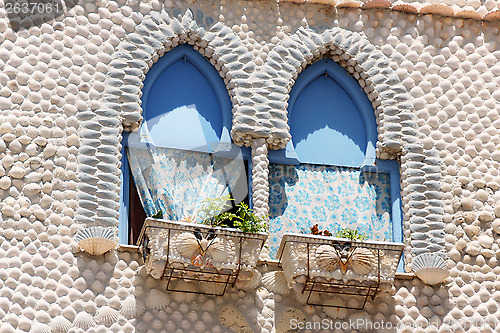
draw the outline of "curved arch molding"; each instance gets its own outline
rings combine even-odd
[[[411,252],[415,255],[425,252],[445,253],[440,186],[440,160],[433,151],[425,150],[420,142],[409,96],[392,67],[392,61],[360,34],[338,28],[329,28],[318,34],[310,29],[300,28],[291,36],[286,36],[269,53],[263,66],[256,67],[252,54],[230,28],[219,22],[208,28],[200,27],[189,10],[174,19],[164,10],[146,16],[117,48],[109,65],[109,73],[100,110],[80,112],[81,140],[79,159],[79,206],[75,219],[88,225],[118,226],[121,130],[136,130],[142,121],[141,94],[145,74],[164,53],[179,43],[190,43],[212,63],[223,77],[233,105],[233,123],[231,135],[236,144],[251,146],[257,137],[265,140],[263,150],[284,148],[290,138],[287,113],[289,93],[296,77],[311,62],[333,52],[350,64],[358,72],[350,74],[362,77],[366,83],[365,90],[375,110],[378,131],[377,156],[383,159],[401,155],[405,239],[411,246]]]

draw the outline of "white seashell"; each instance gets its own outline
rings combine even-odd
[[[196,295],[195,293],[198,292],[196,286],[192,283],[187,282],[183,280],[179,280],[175,283],[173,297],[175,301],[180,303],[183,302],[191,302],[195,299]]]
[[[72,326],[71,322],[63,316],[59,316],[55,317],[51,322],[50,327],[51,332],[56,333],[66,333]]]
[[[414,259],[412,264],[414,271],[424,268],[430,268],[428,267],[437,268],[441,268],[446,269],[447,267],[445,262],[443,258],[435,254],[431,253],[425,253],[418,256]]]
[[[348,312],[346,308],[341,308],[346,306],[345,302],[342,299],[338,298],[333,298],[328,300],[323,304],[328,305],[328,306],[323,307],[323,311],[330,317],[333,319],[343,319],[348,316]]]
[[[167,294],[161,291],[156,289],[152,289],[147,296],[145,304],[147,308],[153,309],[160,310],[166,307],[169,303],[169,299]]]
[[[293,321],[298,322],[296,323],[304,322],[306,318],[305,314],[301,311],[297,309],[292,307],[289,307],[285,309],[285,310],[281,315],[279,320],[276,326],[276,333],[281,333],[290,332],[290,323]]]
[[[272,318],[274,314],[274,311],[271,309],[267,307],[265,307],[261,312],[261,314],[264,318],[269,319],[267,318]]]
[[[289,289],[287,281],[283,271],[272,271],[264,274],[262,278],[262,283],[266,289],[274,293],[284,294],[288,293]]]
[[[78,243],[80,247],[86,252],[92,255],[100,255],[115,248],[117,244],[115,240],[115,231],[113,228],[93,227],[87,227],[89,228],[80,229],[76,234],[74,238]]]
[[[357,274],[361,275],[365,275],[372,271],[375,266],[375,256],[371,250],[364,248],[355,248],[353,253],[349,259],[348,264],[352,271]]]
[[[120,312],[124,317],[128,319],[132,319],[136,317],[138,312],[137,309],[137,302],[135,297],[133,296],[128,296],[122,303],[121,305]]]
[[[303,304],[309,303],[310,304],[322,304],[320,294],[316,292],[312,292],[310,296],[308,291],[303,292],[305,293],[299,292],[296,293],[296,300]],[[309,297],[309,302],[308,300]]]
[[[213,259],[213,260],[218,262],[222,262],[228,259],[230,255],[230,247],[225,240],[218,238],[217,238],[212,241],[207,250],[205,246],[204,249],[206,249],[206,253],[210,255]]]
[[[175,240],[175,245],[180,254],[185,257],[190,258],[197,253],[200,252],[200,247],[196,238],[194,234],[185,232],[178,235]]]
[[[73,324],[74,326],[85,330],[88,329],[96,324],[93,318],[89,313],[85,312],[79,312],[75,317]]]
[[[45,324],[41,323],[35,323],[32,327],[30,331],[30,333],[51,333],[51,330],[49,326]]]
[[[339,261],[339,257],[336,251],[332,246],[328,245],[322,245],[317,248],[316,253],[316,261],[319,267],[327,271],[334,271],[338,267]]]
[[[413,269],[416,275],[425,283],[430,285],[434,285],[442,282],[449,276],[449,272],[446,265],[445,260],[439,256],[435,254],[429,253],[425,253],[416,257],[413,262]]]
[[[117,321],[119,317],[119,312],[116,310],[108,306],[102,306],[98,311],[94,318],[97,323],[107,326],[111,325]]]
[[[249,280],[237,278],[235,285],[236,288],[244,290],[253,290],[257,288],[260,284],[262,279],[262,275],[261,274],[258,270],[254,270],[254,272],[252,276]]]

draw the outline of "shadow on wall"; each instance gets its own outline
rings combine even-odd
[[[62,16],[69,10],[73,8],[77,4],[77,0],[5,0],[5,9],[11,27],[15,32],[35,26],[39,27],[44,23],[51,22]]]

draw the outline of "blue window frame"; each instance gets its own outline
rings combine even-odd
[[[145,78],[141,96],[144,120],[139,131],[139,135],[130,135],[125,132],[123,136],[122,163],[122,182],[120,199],[119,222],[119,235],[120,243],[125,244],[129,243],[130,185],[133,180],[129,178],[130,172],[125,149],[129,145],[133,146],[135,140],[144,141],[157,147],[163,147],[204,152],[209,152],[232,149],[231,144],[230,131],[232,124],[232,105],[223,80],[209,61],[187,44],[178,46],[167,53],[155,63],[147,74]],[[244,159],[249,160],[250,150],[246,148],[241,150]]]
[[[283,209],[296,209],[290,216],[308,215],[302,222],[284,221],[276,221],[275,228],[280,231],[287,226],[296,232],[301,232],[300,228],[308,227],[307,223],[311,223],[311,218],[308,214],[327,216],[318,213],[321,209],[311,212],[305,206],[291,207],[294,203],[302,203],[306,206],[311,203],[306,197],[308,192],[313,195],[315,190],[310,188],[311,179],[303,178],[308,174],[312,175],[320,170],[324,172],[323,179],[335,177],[350,170],[360,178],[375,172],[381,175],[377,181],[385,179],[390,183],[383,184],[388,199],[381,203],[390,215],[392,230],[386,232],[386,240],[402,242],[402,218],[400,190],[399,162],[393,161],[377,160],[375,154],[377,135],[376,121],[373,108],[370,101],[356,80],[352,77],[339,65],[330,59],[322,59],[307,67],[298,77],[290,93],[288,112],[291,140],[285,149],[270,152],[271,172],[270,186],[273,187],[273,166],[280,165],[289,170],[285,165],[296,165],[294,175],[290,175],[283,181],[276,178],[276,182],[281,182],[278,186],[285,186],[281,193],[271,188],[270,198],[271,214],[283,214]],[[335,216],[340,220],[346,218],[341,211],[338,215],[334,212],[329,217]],[[304,197],[294,181],[304,185]],[[271,242],[280,236],[270,235]],[[294,196],[287,198],[272,198],[278,196]],[[282,208],[284,199],[287,205]]]

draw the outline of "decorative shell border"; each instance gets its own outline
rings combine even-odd
[[[311,0],[279,0],[280,3],[305,4],[313,4],[330,6],[339,9],[385,9],[415,15],[439,15],[445,17],[460,19],[468,19],[487,22],[500,21],[500,9],[494,9],[483,15],[471,7],[460,8],[456,10],[450,6],[443,4],[412,4],[400,2],[393,3],[388,0],[370,0],[363,2],[359,1]]]

